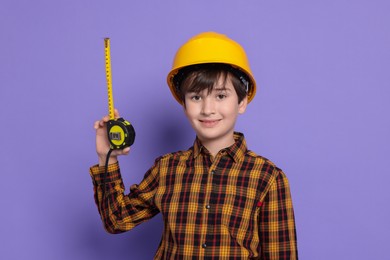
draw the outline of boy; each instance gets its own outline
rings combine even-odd
[[[124,195],[124,188],[116,156],[129,153],[129,148],[113,152],[108,159],[107,173],[104,177],[106,156],[109,149],[105,128],[108,116],[95,123],[97,150],[100,165],[93,166],[90,170],[94,185],[95,200],[106,230],[111,233],[125,232],[159,213],[163,215],[164,229],[162,239],[154,259],[297,259],[297,249],[294,217],[288,182],[283,172],[270,161],[247,150],[244,135],[233,131],[238,115],[244,113],[248,104],[254,97],[256,90],[256,84],[249,67],[245,52],[239,44],[223,35],[211,32],[206,32],[193,37],[179,49],[175,57],[173,67],[168,76],[168,84],[175,99],[183,106],[185,114],[196,133],[196,138],[193,146],[187,150],[168,154],[156,159],[155,164],[148,170],[140,184],[131,186],[129,195]]]

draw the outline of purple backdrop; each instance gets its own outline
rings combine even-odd
[[[122,235],[110,235],[104,232],[93,198],[92,186],[88,170],[97,160],[95,155],[93,122],[107,113],[103,38],[110,36],[115,103],[122,115],[133,123],[138,134],[130,156],[120,158],[126,187],[138,182],[157,156],[172,151],[189,148],[195,137],[179,106],[172,98],[165,81],[175,50],[190,37],[202,31],[215,31],[226,34],[240,42],[246,48],[259,88],[258,94],[238,123],[237,130],[244,132],[251,149],[273,161],[286,172],[292,187],[301,259],[389,259],[387,248],[390,216],[389,201],[390,110],[390,32],[389,0],[271,1],[202,0],[192,1],[111,1],[91,0],[51,1],[47,0],[0,2],[1,156],[1,170],[0,259],[151,259],[160,241],[162,226],[161,216]]]

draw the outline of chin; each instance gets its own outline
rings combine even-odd
[[[230,131],[222,131],[224,132],[218,131],[214,131],[210,129],[207,131],[199,131],[198,130],[197,135],[200,140],[211,141],[216,141],[222,139],[228,138],[230,135]],[[232,131],[231,136],[233,136],[233,132]]]

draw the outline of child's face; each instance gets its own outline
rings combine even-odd
[[[201,142],[210,142],[218,141],[223,142],[220,144],[229,143],[233,140],[234,127],[238,115],[244,113],[247,105],[247,98],[244,98],[239,104],[237,94],[229,76],[225,82],[221,76],[218,81],[214,86],[213,90],[209,94],[207,88],[199,93],[189,92],[185,94],[185,104],[184,109],[186,115]]]

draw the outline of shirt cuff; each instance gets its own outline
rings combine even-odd
[[[120,169],[119,164],[118,162],[108,165],[107,173],[105,177],[105,166],[99,166],[98,164],[91,167],[90,170],[90,175],[92,179],[94,185],[98,186],[103,184],[106,183],[114,182],[121,179]]]

